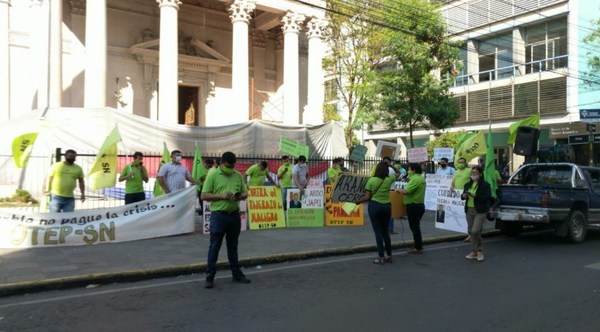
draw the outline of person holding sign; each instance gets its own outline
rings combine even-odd
[[[292,172],[292,188],[299,188],[302,196],[309,182],[309,170],[306,164],[306,156],[300,155],[298,159],[298,163],[293,167]]]
[[[327,171],[327,179],[325,184],[329,184],[334,185],[337,180],[337,179],[342,172],[341,167],[342,162],[343,162],[342,158],[334,158],[332,162],[332,166]]]
[[[408,172],[409,180],[404,189],[400,188],[396,189],[396,191],[404,194],[404,202],[406,206],[407,216],[412,234],[413,232],[414,246],[407,252],[413,254],[420,254],[423,252],[422,237],[420,226],[421,219],[425,212],[424,198],[425,198],[426,183],[424,178],[422,175],[422,168],[420,164],[416,163],[410,163]]]
[[[238,259],[238,240],[241,229],[241,223],[239,201],[244,200],[248,197],[247,188],[241,174],[235,170],[236,156],[231,152],[225,152],[222,156],[222,163],[215,171],[209,172],[203,186],[201,200],[210,202],[211,215],[210,220],[210,242],[207,260],[207,274],[205,282],[205,288],[213,288],[216,271],[216,265],[220,249],[224,238],[226,239],[227,249],[227,254],[234,282],[246,284],[250,282],[241,271]]]
[[[391,217],[390,188],[392,184],[396,179],[396,174],[390,175],[388,163],[380,162],[375,169],[375,173],[367,182],[365,186],[366,193],[360,200],[356,202],[358,204],[368,202],[368,211],[375,237],[378,253],[378,257],[372,262],[379,265],[392,262],[392,251],[390,234],[388,228]]]
[[[282,166],[280,166],[277,172],[277,175],[282,192],[283,202],[283,206],[286,207],[287,190],[292,187],[292,166],[290,165],[289,156],[283,154],[282,159]]]
[[[483,170],[481,166],[473,166],[471,172],[470,181],[464,186],[464,190],[461,196],[461,200],[466,200],[465,205],[465,210],[468,227],[468,232],[471,237],[471,251],[466,257],[466,259],[482,262],[484,259],[482,248],[481,231],[488,212],[490,208],[490,201],[492,196],[491,187],[488,182],[483,179]]]

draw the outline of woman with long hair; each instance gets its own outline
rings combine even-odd
[[[390,189],[396,178],[395,174],[390,176],[388,163],[380,162],[376,167],[374,175],[370,177],[365,186],[366,193],[357,203],[369,202],[368,207],[368,211],[375,237],[378,253],[378,257],[374,259],[373,263],[378,264],[392,263],[392,253],[391,240],[389,230],[389,224],[391,217],[391,212]]]
[[[471,252],[465,257],[470,260],[476,260],[481,262],[485,259],[482,250],[482,244],[481,235],[483,224],[486,219],[487,214],[490,208],[491,194],[491,186],[483,179],[483,170],[481,166],[474,166],[471,170],[470,180],[464,186],[464,190],[461,196],[461,200],[466,200],[465,205],[465,212],[468,225],[468,233],[471,238]]]

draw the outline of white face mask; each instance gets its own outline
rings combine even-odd
[[[478,181],[480,177],[481,176],[476,175],[472,175],[471,178],[473,181]]]

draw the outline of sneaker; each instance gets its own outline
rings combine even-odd
[[[238,283],[247,284],[251,283],[251,280],[247,279],[245,275],[244,274],[240,274],[238,275],[234,275],[232,280],[234,281],[232,282]]]
[[[204,287],[208,289],[210,289],[214,287],[214,276],[207,276],[206,278]]]
[[[422,254],[423,252],[423,250],[422,249],[412,248],[408,250],[407,253],[412,254]]]
[[[471,260],[477,259],[477,255],[478,257],[477,253],[473,252],[470,252],[466,257],[466,259]]]
[[[477,253],[476,258],[478,262],[482,262],[484,260],[484,256],[482,252],[480,251],[478,252]]]

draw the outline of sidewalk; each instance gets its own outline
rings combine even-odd
[[[106,283],[141,280],[152,278],[205,272],[209,241],[209,236],[201,233],[201,217],[196,219],[196,233],[129,242],[83,246],[24,249],[0,249],[0,296],[52,289],[74,287]],[[372,252],[376,255],[375,240],[368,216],[365,212],[365,222],[363,226],[304,228],[290,228],[252,231],[243,231],[240,236],[239,251],[241,265],[248,269],[258,265],[293,260],[365,252]],[[434,212],[427,211],[422,220],[421,225],[425,245],[438,242],[453,241],[461,241],[466,235],[434,228]],[[395,249],[411,247],[412,243],[412,236],[406,219],[396,219],[394,228],[399,234],[392,234],[392,243]],[[227,266],[226,246],[224,241],[219,258],[219,264],[222,269]],[[497,233],[492,222],[485,222],[484,233],[491,235]],[[218,273],[230,273],[224,271]]]

